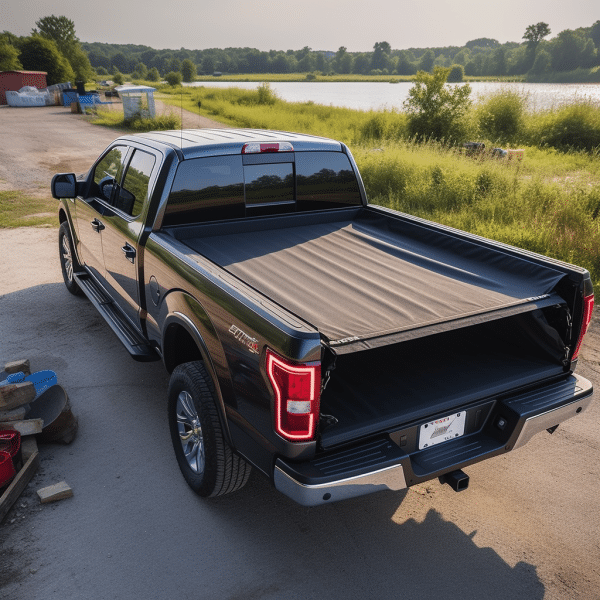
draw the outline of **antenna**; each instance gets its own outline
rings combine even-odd
[[[183,109],[182,105],[183,99],[183,90],[181,86],[180,99],[180,150],[182,150],[182,141],[183,133],[182,135],[183,125]]]

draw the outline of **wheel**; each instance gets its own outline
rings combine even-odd
[[[170,431],[175,455],[181,471],[189,486],[200,496],[207,497],[223,495],[238,490],[246,484],[252,468],[244,459],[234,454],[224,437],[217,410],[216,397],[213,383],[201,361],[180,364],[173,372],[169,383],[168,400],[168,415]]]
[[[82,291],[75,279],[73,273],[80,268],[74,253],[71,236],[67,222],[63,222],[60,226],[59,231],[59,250],[61,270],[65,284],[69,292],[75,295],[82,295]]]

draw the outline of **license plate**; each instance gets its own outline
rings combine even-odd
[[[419,450],[462,436],[464,434],[466,419],[466,411],[462,411],[424,424],[420,426],[419,435]]]

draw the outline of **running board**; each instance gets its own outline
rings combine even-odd
[[[143,337],[136,331],[113,301],[106,293],[92,278],[87,272],[82,273],[74,273],[73,275],[77,283],[83,292],[98,311],[135,361],[148,362],[160,360],[159,356]]]

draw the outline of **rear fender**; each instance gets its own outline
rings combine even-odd
[[[227,406],[231,407],[234,396],[226,359],[222,346],[215,329],[207,313],[199,302],[190,295],[180,291],[174,291],[165,296],[163,310],[167,308],[167,316],[162,325],[162,348],[163,358],[166,368],[170,372],[182,361],[177,361],[170,346],[170,340],[172,333],[177,327],[181,327],[193,340],[200,354],[206,369],[212,379],[217,396],[216,400],[222,426],[229,443],[232,445],[227,419]]]

